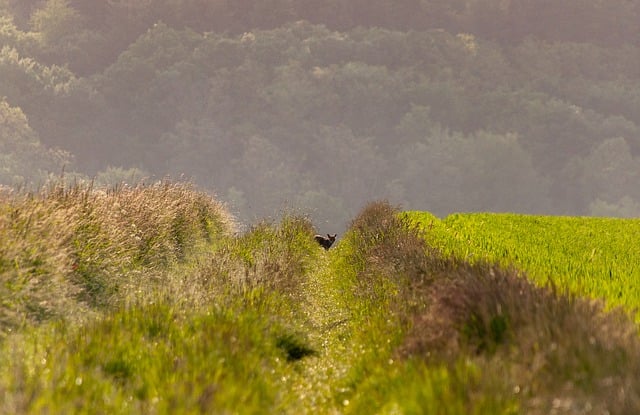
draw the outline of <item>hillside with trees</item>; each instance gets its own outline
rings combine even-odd
[[[185,177],[228,203],[241,219],[274,215],[284,207],[309,211],[317,223],[343,225],[368,200],[386,198],[408,209],[427,210],[442,215],[456,211],[506,211],[555,214],[633,216],[640,214],[640,22],[640,1],[440,0],[271,0],[267,1],[135,0],[80,1],[76,0],[1,0],[0,11],[0,185],[36,186],[61,173],[109,184],[137,177]]]

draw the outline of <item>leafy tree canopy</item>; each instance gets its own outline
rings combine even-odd
[[[640,39],[637,28],[640,15],[640,1],[424,0],[374,1],[332,0],[209,1],[197,0],[112,0],[94,3],[75,0],[0,1],[0,93],[6,114],[18,112],[3,134],[5,146],[18,139],[30,150],[6,152],[4,182],[15,182],[11,177],[27,177],[20,165],[28,152],[43,170],[54,168],[50,149],[61,148],[74,158],[72,168],[90,176],[125,177],[132,170],[159,176],[183,176],[235,203],[242,217],[269,215],[288,205],[310,209],[320,221],[341,222],[354,214],[368,199],[387,197],[409,208],[431,210],[440,214],[464,210],[510,210],[543,213],[629,212],[640,198],[634,187],[640,150]]]

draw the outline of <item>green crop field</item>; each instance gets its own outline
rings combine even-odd
[[[551,283],[561,289],[566,289],[575,294],[604,299],[611,306],[620,305],[631,310],[636,309],[640,304],[640,245],[637,240],[640,230],[640,219],[626,219],[478,213],[451,215],[441,220],[426,212],[409,212],[406,216],[420,227],[430,244],[438,248],[444,253],[474,262],[482,260],[499,263],[505,266],[514,266],[526,272],[531,279],[540,284]]]

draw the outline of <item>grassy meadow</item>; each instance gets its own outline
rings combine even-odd
[[[224,206],[188,185],[167,182],[102,191],[80,186],[52,186],[37,194],[0,193],[0,414],[47,414],[92,413],[127,414],[273,413],[296,414],[509,414],[590,413],[631,414],[640,411],[640,340],[631,313],[635,298],[620,285],[633,275],[633,254],[623,242],[631,240],[634,222],[490,215],[459,215],[441,220],[420,211],[403,214],[385,202],[373,202],[363,209],[334,247],[326,252],[312,240],[316,229],[306,217],[286,214],[279,222],[263,221],[240,232]],[[605,298],[625,307],[612,308],[593,298]],[[574,241],[558,252],[563,237]]]

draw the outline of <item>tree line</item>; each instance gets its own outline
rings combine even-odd
[[[229,202],[242,219],[275,214],[284,207],[306,209],[320,222],[344,223],[369,199],[386,198],[409,209],[429,210],[441,216],[454,211],[508,211],[561,214],[637,215],[640,211],[640,189],[636,185],[640,172],[640,60],[639,1],[601,1],[465,0],[339,1],[299,0],[241,1],[165,0],[84,2],[67,0],[25,1],[3,0],[0,9],[0,183],[10,185],[39,184],[62,169],[106,184],[143,176],[183,175]]]

